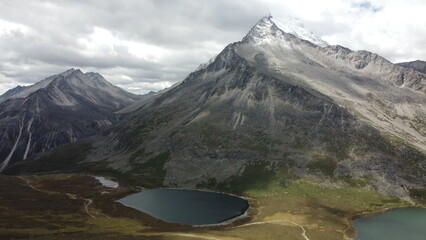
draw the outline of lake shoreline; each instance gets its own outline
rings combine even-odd
[[[10,218],[23,227],[19,229],[12,229],[8,227],[0,227],[0,236],[6,239],[15,238],[51,236],[55,235],[55,239],[72,235],[76,239],[82,239],[89,234],[96,234],[101,240],[104,236],[121,238],[139,235],[147,239],[158,239],[157,234],[166,240],[185,237],[214,238],[229,238],[237,236],[243,239],[263,239],[267,236],[272,240],[282,239],[283,233],[298,239],[301,233],[297,226],[276,223],[280,221],[292,221],[306,228],[306,236],[312,239],[348,240],[355,236],[355,229],[351,222],[355,219],[376,214],[398,208],[424,208],[425,203],[416,201],[417,205],[412,205],[394,198],[388,198],[375,192],[353,187],[332,189],[319,186],[310,179],[296,182],[284,189],[267,189],[260,191],[248,192],[239,197],[248,201],[250,206],[243,215],[219,225],[195,226],[165,222],[151,216],[139,210],[125,206],[115,201],[121,198],[151,188],[143,188],[139,185],[133,184],[111,176],[108,177],[120,183],[118,188],[109,188],[104,186],[90,174],[45,174],[39,175],[1,176],[4,191],[1,200],[3,206],[10,204],[21,206],[25,209],[31,204],[35,204],[40,210],[32,207],[30,212],[26,211],[17,212],[12,207],[4,208],[3,217]],[[32,224],[38,221],[48,227],[41,232],[39,227]],[[53,224],[50,211],[53,211],[58,218]],[[58,208],[52,207],[52,202],[43,199],[55,199]],[[26,214],[27,218],[34,221],[22,220],[19,214]],[[57,230],[49,227],[58,225],[62,228]],[[70,215],[63,215],[63,211],[67,211]],[[93,204],[88,205],[89,200],[93,200]],[[21,229],[25,229],[26,233],[22,233]],[[200,191],[205,189],[191,189]],[[94,217],[89,216],[86,210]]]
[[[129,195],[147,190],[158,189],[188,190],[192,191],[207,192],[223,194],[240,198],[245,200],[248,204],[248,206],[244,213],[235,217],[231,217],[231,218],[218,223],[194,225],[181,223],[177,223],[169,222],[163,219],[155,217],[143,211],[133,207],[125,205],[117,201],[118,199],[115,200],[115,202],[121,204],[126,207],[129,207],[139,212],[146,214],[167,224],[174,224],[185,225],[193,228],[194,229],[225,229],[228,227],[241,225],[251,221],[257,214],[258,208],[254,202],[254,200],[248,197],[226,192],[220,191],[215,191],[210,189],[200,188],[170,187],[162,186],[150,188],[145,188],[139,186],[137,191],[132,191]],[[352,223],[354,220],[365,217],[372,216],[383,213],[390,210],[406,208],[426,208],[426,206],[419,204],[413,205],[404,205],[388,208],[390,207],[381,208],[374,210],[368,210],[361,212],[351,214],[345,218],[348,223],[348,229],[343,232],[345,239],[352,240],[356,233],[356,230]]]
[[[426,206],[418,205],[414,205],[416,206],[398,206],[390,208],[389,207],[381,209],[376,210],[372,212],[367,211],[350,215],[347,219],[350,224],[350,228],[345,231],[344,234],[348,239],[349,240],[353,240],[354,236],[355,238],[356,230],[352,222],[358,219],[369,217],[371,217],[382,214],[388,211],[399,209],[426,209]],[[347,234],[349,230],[350,232],[351,233]]]
[[[407,207],[403,207],[389,208],[372,214],[357,218],[351,221],[353,228],[357,230],[359,235],[358,237],[364,240],[379,239],[420,239],[419,236],[426,236],[426,207],[410,206]],[[373,227],[374,231],[370,231]],[[357,236],[355,233],[353,237]]]

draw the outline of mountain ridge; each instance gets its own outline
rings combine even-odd
[[[417,123],[404,123],[406,118],[424,119],[426,115],[425,109],[421,106],[426,103],[425,94],[426,75],[413,70],[397,66],[376,54],[365,51],[354,51],[337,45],[333,46],[321,47],[296,37],[290,34],[270,34],[267,41],[261,41],[251,44],[240,45],[240,54],[254,64],[261,59],[268,59],[262,64],[262,69],[278,77],[289,76],[297,79],[292,83],[317,90],[330,97],[349,110],[354,114],[361,115],[372,124],[379,128],[405,139],[423,150],[426,148],[426,139],[424,134],[420,133],[410,125],[417,125]],[[377,115],[371,112],[383,114],[389,121],[377,121]],[[270,23],[271,29],[276,27]],[[372,95],[373,100],[380,103],[372,103]],[[422,129],[425,123],[420,123]],[[276,33],[276,28],[271,30]],[[334,92],[329,89],[336,89]],[[266,20],[262,18],[261,22]]]
[[[338,46],[322,47],[280,30],[266,17],[259,22],[270,29],[261,28],[261,32],[252,31],[257,25],[253,27],[242,41],[230,44],[208,65],[192,73],[182,82],[135,104],[124,112],[120,121],[102,133],[89,139],[91,147],[82,158],[71,162],[74,167],[79,165],[96,172],[107,172],[136,181],[146,181],[158,185],[196,187],[207,183],[230,184],[251,166],[258,163],[266,169],[294,176],[313,176],[322,178],[359,179],[368,180],[378,191],[409,200],[407,189],[426,186],[425,142],[422,130],[426,125],[421,120],[425,113],[424,74],[394,65],[380,56],[364,51],[354,51]],[[32,170],[21,165],[10,168],[10,172],[27,172]],[[46,155],[34,158],[34,163],[53,158]],[[62,151],[58,151],[50,156],[60,156]],[[55,169],[39,169],[47,172]]]
[[[1,134],[0,143],[1,148],[0,157],[2,162],[0,172],[11,162],[24,160],[34,153],[44,151],[60,145],[78,140],[94,134],[102,128],[109,125],[116,121],[114,112],[123,108],[138,99],[139,97],[114,86],[106,81],[101,75],[93,73],[85,75],[80,70],[70,69],[63,73],[51,76],[31,86],[19,88],[4,94],[0,106],[0,130]]]

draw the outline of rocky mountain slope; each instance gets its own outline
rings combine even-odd
[[[397,63],[397,65],[404,67],[413,69],[419,72],[426,74],[426,63],[425,61],[417,60],[415,61],[407,62]]]
[[[168,186],[196,186],[229,185],[251,181],[260,181],[266,176],[261,173],[272,171],[280,174],[283,184],[292,176],[312,176],[345,179],[362,179],[369,182],[381,192],[406,197],[408,188],[426,186],[425,134],[426,98],[425,75],[413,70],[395,65],[376,54],[365,51],[355,51],[339,46],[318,45],[289,33],[284,32],[276,25],[271,17],[265,17],[259,21],[241,41],[229,45],[207,65],[190,74],[183,82],[143,100],[122,111],[123,118],[109,129],[85,142],[84,149],[74,145],[34,159],[32,167],[44,161],[53,162],[72,149],[80,149],[79,157],[67,160],[66,167],[73,166],[77,163],[87,171],[96,171]],[[18,165],[10,168],[10,173],[35,171],[30,165]],[[50,171],[49,167],[39,167],[37,171]],[[254,175],[246,179],[248,172]]]
[[[33,85],[26,87],[18,87],[8,91],[0,97],[0,172],[10,163],[27,159],[31,155],[63,144],[76,141],[97,133],[99,129],[110,125],[117,120],[114,111],[119,110],[140,98],[112,85],[97,73],[83,73],[79,70],[71,69],[60,74],[51,76]]]

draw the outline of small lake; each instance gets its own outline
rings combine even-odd
[[[418,208],[402,208],[400,209],[395,209],[354,220],[352,223],[356,230],[355,240],[426,240],[426,209]]]
[[[94,176],[94,178],[100,182],[103,186],[111,188],[118,188],[119,186],[120,185],[116,182],[101,176]]]
[[[133,194],[117,201],[125,205],[137,209],[150,215],[168,222],[195,225],[217,224],[244,214],[249,206],[247,201],[238,197],[219,193],[194,190],[170,189],[153,189],[149,190],[145,190],[139,193]]]

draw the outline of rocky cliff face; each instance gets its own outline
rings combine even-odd
[[[256,166],[260,172],[264,168],[301,176],[310,175],[326,177],[359,178],[369,179],[380,191],[403,197],[407,195],[406,188],[426,185],[425,135],[424,126],[426,97],[424,91],[425,75],[393,64],[378,55],[364,51],[352,51],[340,46],[320,46],[281,30],[270,17],[265,17],[253,28],[243,40],[229,45],[207,65],[190,74],[182,83],[147,98],[122,111],[123,118],[106,132],[91,139],[91,148],[80,163],[97,171],[108,171],[138,179],[171,186],[195,186],[208,183],[221,183],[240,175],[250,166]],[[47,156],[36,158],[35,163],[43,161]],[[14,171],[28,171],[18,167]]]
[[[30,155],[67,143],[73,142],[94,134],[100,129],[111,124],[117,120],[114,112],[134,102],[138,97],[110,84],[100,75],[96,73],[88,73],[84,74],[79,70],[71,69],[63,73],[49,77],[29,87],[18,87],[7,92],[0,98],[0,149],[1,171],[10,163],[27,159]]]

